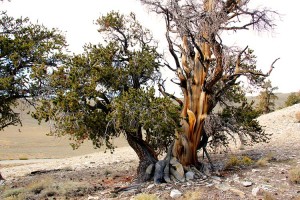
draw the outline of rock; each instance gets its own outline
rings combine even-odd
[[[172,157],[170,161],[170,164],[173,165],[179,163],[177,159],[174,157]]]
[[[151,164],[147,167],[146,172],[147,174],[151,175],[153,171],[154,167],[154,164]]]
[[[212,178],[214,182],[221,182],[222,180],[220,177],[216,176],[211,176],[211,178]]]
[[[248,187],[252,185],[253,183],[249,181],[246,181],[242,182],[242,184],[244,187]]]
[[[149,189],[150,189],[154,187],[155,185],[156,184],[151,184],[146,188]]]
[[[5,184],[5,180],[0,180],[0,186],[4,185]]]
[[[264,190],[260,187],[256,187],[252,189],[252,195],[254,196],[258,196],[263,194]]]
[[[222,191],[228,191],[231,187],[226,183],[223,183],[215,185],[216,188]]]
[[[170,168],[171,175],[173,175],[177,181],[184,182],[185,182],[185,176],[184,171],[182,172],[181,170],[177,171],[177,169]]]
[[[195,175],[195,173],[191,171],[189,171],[185,174],[186,180],[193,180]]]
[[[97,196],[88,196],[88,200],[98,200],[101,199]]]
[[[234,174],[232,178],[233,181],[235,182],[239,182],[239,178],[241,178],[236,174]]]
[[[173,189],[170,194],[170,197],[173,198],[180,198],[178,197],[182,196],[182,192],[178,191],[180,190],[174,189]]]
[[[180,181],[183,182],[185,181],[185,175],[183,166],[175,159],[177,158],[172,158],[170,162],[170,164],[175,168],[174,170],[171,166],[170,169],[170,171],[172,175],[174,175],[175,178]]]
[[[166,162],[165,160],[161,160],[157,162],[156,161],[155,167],[154,178],[154,182],[155,184],[159,184],[163,182],[164,170],[165,164],[166,166]]]

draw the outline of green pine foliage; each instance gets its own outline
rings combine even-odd
[[[143,132],[143,140],[158,152],[166,149],[172,138],[175,129],[179,123],[179,111],[176,105],[169,99],[155,96],[154,86],[160,78],[159,68],[161,55],[157,51],[157,46],[151,35],[149,30],[143,28],[136,19],[134,14],[124,16],[116,12],[112,12],[99,18],[97,22],[100,27],[98,31],[105,40],[99,45],[87,44],[82,54],[70,56],[51,76],[50,83],[52,94],[50,99],[44,98],[33,115],[37,119],[51,122],[51,135],[61,136],[66,135],[71,138],[75,149],[86,139],[92,140],[96,148],[105,145],[109,149],[115,149],[110,140],[122,134],[130,133],[137,136]]]
[[[275,100],[278,99],[278,98],[274,92],[274,91],[278,89],[278,87],[272,87],[270,79],[262,85],[262,90],[259,95],[259,97],[258,95],[259,101],[256,107],[259,113],[264,114],[270,113],[271,112],[275,110]]]
[[[48,29],[42,25],[31,23],[28,18],[14,18],[9,16],[4,12],[0,12],[0,23],[0,130],[1,130],[10,125],[21,124],[20,115],[13,110],[18,104],[17,99],[26,99],[38,96],[43,92],[44,88],[47,84],[47,78],[49,70],[59,62],[62,57],[61,51],[66,45],[65,40],[58,30],[54,29]]]

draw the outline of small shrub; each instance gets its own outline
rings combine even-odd
[[[296,111],[295,117],[298,123],[300,123],[300,111],[298,111],[297,113]]]
[[[290,170],[289,171],[289,180],[294,183],[299,184],[300,184],[300,167],[296,167],[298,168],[294,168]]]
[[[272,153],[267,154],[265,157],[260,158],[255,164],[256,166],[263,167],[268,165],[270,161],[275,159]]]
[[[291,106],[295,104],[300,103],[300,94],[299,92],[297,93],[295,92],[290,94],[285,102],[285,105],[286,107]]]
[[[225,169],[228,169],[239,165],[239,161],[238,157],[234,156],[230,157],[230,159],[226,162],[225,167]]]
[[[28,160],[28,158],[26,157],[20,157],[19,160]]]
[[[241,162],[242,165],[247,165],[245,166],[252,165],[254,162],[251,158],[247,156],[243,156]]]
[[[138,194],[135,198],[134,196],[134,200],[159,200],[157,196],[153,194],[140,193],[142,194]]]
[[[264,158],[260,158],[255,164],[256,166],[263,167],[268,165],[269,161],[269,159],[265,157]]]
[[[189,190],[191,191],[186,191],[182,199],[181,197],[181,200],[198,200],[205,199],[207,198],[203,198],[202,195],[202,191],[193,191]]]
[[[247,166],[251,165],[255,162],[252,159],[247,156],[242,156],[244,157],[239,158],[235,156],[234,156],[230,157],[230,158],[225,165],[225,169],[234,168],[232,167]]]

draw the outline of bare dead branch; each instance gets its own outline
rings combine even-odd
[[[178,98],[172,94],[166,92],[164,87],[163,84],[159,84],[158,87],[160,92],[166,97],[168,97],[176,101],[180,106],[181,108],[183,105],[183,104],[182,100]]]

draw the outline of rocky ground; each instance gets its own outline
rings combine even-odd
[[[258,120],[267,132],[273,134],[271,141],[267,144],[258,144],[251,147],[247,147],[243,150],[233,150],[225,154],[211,154],[217,172],[213,173],[208,171],[200,178],[181,183],[155,185],[151,182],[135,187],[127,191],[117,192],[119,188],[130,185],[134,177],[138,160],[133,151],[127,147],[118,148],[114,154],[101,152],[77,157],[46,162],[22,165],[7,164],[0,164],[0,170],[6,181],[0,187],[0,199],[134,199],[216,199],[294,199],[300,200],[300,123],[296,122],[295,113],[300,110],[300,103],[293,106],[262,116]]]

